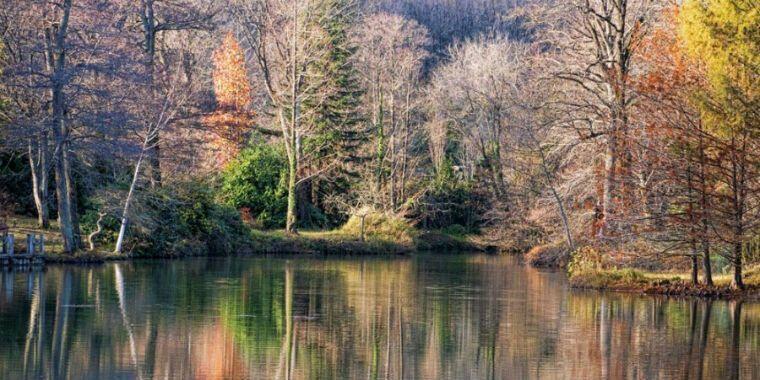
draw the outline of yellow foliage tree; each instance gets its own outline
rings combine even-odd
[[[211,131],[216,135],[212,142],[216,152],[214,160],[214,165],[223,165],[233,158],[239,149],[245,142],[248,131],[252,128],[254,114],[249,110],[252,99],[251,94],[251,88],[245,64],[245,59],[243,51],[238,42],[232,33],[228,33],[220,45],[213,54],[214,71],[212,76],[217,108],[215,112],[205,118],[204,122]]]
[[[734,270],[732,286],[743,289],[742,270],[745,248],[755,236],[760,225],[760,213],[758,207],[760,188],[760,104],[758,80],[760,76],[760,8],[755,0],[685,0],[681,6],[679,35],[687,52],[692,58],[702,61],[708,83],[697,88],[695,92],[696,103],[707,131],[714,136],[713,142],[716,153],[715,175],[721,185],[714,196],[717,214],[712,222],[722,238],[731,248],[721,253],[732,263]]]

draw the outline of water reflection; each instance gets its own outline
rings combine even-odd
[[[307,379],[352,378],[382,379],[641,378],[711,379],[716,378],[749,379],[760,377],[760,304],[752,303],[682,300],[569,290],[563,275],[525,268],[509,257],[469,256],[427,256],[397,259],[206,259],[166,262],[119,263],[95,267],[51,267],[44,273],[0,273],[0,378],[80,378],[193,379],[242,378]]]

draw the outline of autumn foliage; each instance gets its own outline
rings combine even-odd
[[[220,45],[215,51],[212,57],[214,65],[214,69],[212,78],[217,107],[216,111],[204,118],[204,123],[213,134],[211,143],[215,149],[216,153],[213,161],[216,166],[222,166],[235,156],[239,150],[245,143],[248,134],[254,123],[254,113],[250,111],[251,101],[251,88],[245,64],[245,58],[241,47],[232,33],[228,33]]]

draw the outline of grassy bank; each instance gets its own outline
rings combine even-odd
[[[648,294],[656,294],[676,296],[692,296],[730,299],[734,298],[751,299],[760,299],[760,264],[748,265],[744,270],[744,280],[746,287],[743,291],[730,288],[732,274],[713,274],[714,286],[710,287],[700,284],[695,285],[691,283],[691,276],[688,271],[666,270],[646,270],[635,268],[622,268],[607,264],[605,259],[609,254],[590,247],[584,247],[572,254],[562,242],[555,242],[535,246],[524,254],[525,262],[534,267],[545,268],[563,268],[567,270],[572,288],[589,289]]]
[[[295,254],[318,255],[395,255],[406,254],[418,251],[477,251],[482,252],[494,250],[485,244],[478,242],[475,236],[463,234],[455,234],[448,231],[434,231],[422,232],[410,226],[402,220],[393,218],[369,216],[365,220],[364,240],[361,237],[360,221],[353,217],[341,228],[328,231],[301,231],[296,234],[290,234],[282,230],[260,230],[248,228],[243,236],[236,235],[235,249],[229,252],[213,252],[203,248],[207,246],[207,242],[199,241],[184,242],[160,251],[137,243],[138,250],[132,250],[124,254],[116,255],[112,253],[112,244],[100,242],[94,251],[84,250],[71,255],[62,255],[62,246],[59,232],[54,224],[47,230],[36,228],[36,219],[16,217],[8,221],[12,233],[17,234],[17,243],[22,243],[22,236],[27,233],[44,233],[46,240],[46,262],[55,263],[97,263],[107,261],[140,258],[169,258],[239,254]],[[25,250],[24,246],[19,246],[18,250]]]
[[[700,284],[695,285],[690,282],[690,273],[680,273],[648,271],[627,268],[623,269],[614,268],[608,269],[589,269],[570,271],[570,283],[575,288],[664,295],[677,296],[692,296],[729,299],[741,298],[745,299],[760,300],[760,264],[746,268],[744,280],[746,287],[742,290],[730,288],[731,275],[715,275],[713,278],[715,286],[710,287]]]

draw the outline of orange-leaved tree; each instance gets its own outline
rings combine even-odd
[[[214,165],[224,165],[231,159],[246,142],[247,136],[254,123],[254,114],[250,110],[252,99],[251,88],[245,63],[244,53],[237,40],[232,33],[228,33],[212,56],[214,69],[212,77],[216,102],[216,111],[204,118],[204,123],[215,136],[211,142],[216,151]]]

